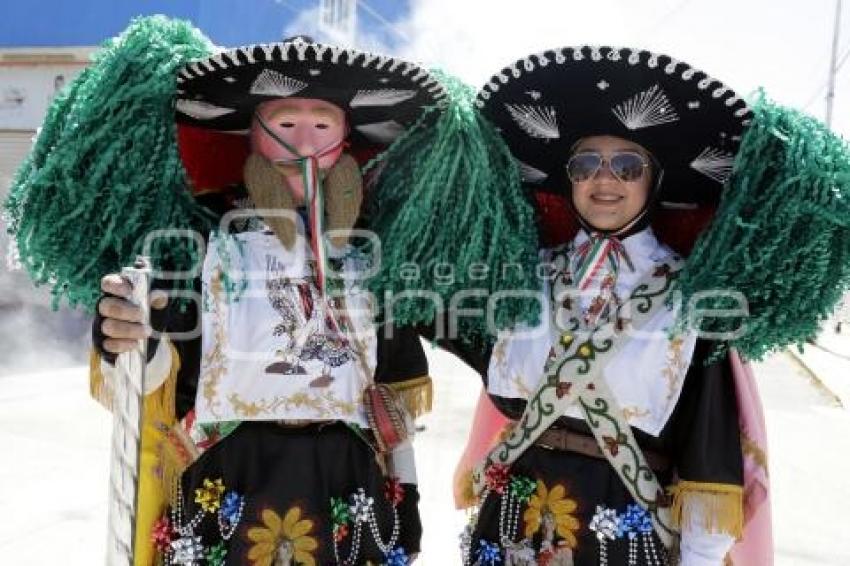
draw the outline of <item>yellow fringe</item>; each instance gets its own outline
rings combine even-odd
[[[433,384],[432,380],[428,375],[416,378],[410,379],[400,382],[395,382],[387,384],[399,397],[411,417],[416,418],[428,413],[432,410],[433,395]]]
[[[473,472],[471,468],[458,476],[455,488],[458,494],[458,501],[455,502],[459,509],[466,509],[477,504],[478,500],[475,496],[473,488]]]
[[[111,412],[112,404],[112,390],[108,386],[101,371],[101,357],[95,349],[92,349],[90,355],[90,396]]]
[[[134,566],[153,566],[156,557],[150,539],[153,525],[163,514],[176,486],[181,471],[172,465],[167,451],[167,432],[176,422],[176,386],[180,363],[179,354],[172,344],[168,342],[171,353],[171,366],[168,377],[158,389],[145,396],[144,400],[139,477],[139,506],[137,510]],[[90,390],[92,397],[111,411],[113,391],[100,370],[101,356],[93,350],[90,359]]]
[[[674,525],[680,529],[689,527],[696,519],[700,527],[711,533],[726,533],[740,540],[743,529],[743,489],[740,485],[716,483],[686,481],[682,480],[677,484],[669,489],[674,497],[671,511]]]
[[[769,476],[767,457],[766,453],[754,442],[745,435],[741,434],[742,451],[745,457],[750,456],[757,464],[760,467],[764,470],[766,476]]]

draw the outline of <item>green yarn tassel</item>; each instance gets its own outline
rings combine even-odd
[[[686,306],[698,291],[720,289],[739,291],[746,297],[749,307],[749,317],[707,319],[700,329],[714,332],[730,332],[744,324],[746,332],[728,343],[748,359],[757,360],[774,350],[802,342],[818,333],[820,323],[829,317],[850,282],[850,146],[820,122],[797,111],[774,104],[760,92],[753,105],[754,119],[744,136],[734,169],[712,225],[696,243],[679,281]],[[735,302],[716,298],[698,302],[699,308],[734,308]]]
[[[121,35],[109,41],[94,55],[92,64],[54,100],[32,150],[17,173],[4,206],[9,231],[15,239],[21,261],[36,285],[51,284],[54,308],[65,298],[71,306],[81,305],[92,309],[100,293],[100,277],[131,263],[142,250],[146,234],[158,229],[209,230],[214,224],[214,216],[195,204],[187,185],[187,177],[178,154],[174,108],[177,68],[212,53],[212,45],[201,33],[186,22],[155,16],[135,19]],[[150,252],[155,269],[185,270],[197,264],[199,251],[189,238],[157,238]],[[191,280],[177,282],[177,287],[189,287]]]
[[[541,287],[535,272],[537,257],[537,237],[533,207],[523,193],[517,165],[496,130],[473,108],[474,91],[459,81],[440,72],[439,76],[449,92],[451,101],[445,109],[434,109],[383,153],[365,167],[366,171],[379,164],[368,207],[372,229],[380,238],[382,246],[380,272],[369,281],[370,290],[381,300],[385,317],[389,313],[387,292],[394,298],[422,290],[437,292],[445,309],[482,309],[482,314],[458,316],[455,329],[447,317],[443,328],[467,341],[491,341],[495,331],[523,321],[534,323],[539,319],[539,303],[529,299],[509,299],[491,303],[496,328],[488,329],[485,313],[489,297],[500,291],[539,291]],[[391,315],[396,326],[430,324],[441,314],[431,298],[393,301]],[[453,303],[471,289],[483,294]]]

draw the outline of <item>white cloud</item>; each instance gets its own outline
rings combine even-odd
[[[316,41],[339,45],[349,45],[350,41],[344,37],[340,37],[329,30],[321,27],[319,23],[319,13],[320,9],[318,6],[299,13],[297,17],[286,26],[283,33],[283,38],[299,35],[308,35]],[[390,48],[375,34],[369,32],[362,22],[358,22],[358,27],[356,37],[352,46],[363,51],[379,53],[390,53]]]
[[[823,1],[804,4],[796,0],[716,0],[710,3],[687,0],[597,0],[590,2],[571,0],[524,0],[520,2],[485,0],[411,0],[410,17],[395,26],[408,39],[394,50],[401,56],[441,67],[477,87],[503,67],[531,53],[554,47],[582,44],[609,45],[644,48],[671,55],[705,71],[745,95],[762,85],[775,100],[800,108],[809,104],[807,111],[823,119],[825,89],[818,94],[818,89],[826,82],[835,3]],[[838,77],[834,127],[837,131],[850,133],[850,59]],[[846,33],[840,44],[850,47],[850,33]],[[850,21],[850,11],[845,10],[843,22]]]

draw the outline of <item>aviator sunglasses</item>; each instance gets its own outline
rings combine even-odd
[[[569,179],[574,183],[584,182],[593,178],[606,164],[614,177],[623,182],[633,182],[639,180],[649,166],[648,160],[642,154],[632,151],[619,151],[611,153],[607,158],[598,152],[588,151],[583,151],[573,155],[567,163],[566,168]]]

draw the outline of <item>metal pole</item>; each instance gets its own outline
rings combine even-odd
[[[833,106],[835,94],[834,90],[835,86],[835,78],[837,71],[837,53],[839,42],[841,11],[842,0],[836,0],[836,7],[833,39],[831,59],[828,86],[826,98],[826,125],[831,127],[833,110]]]

